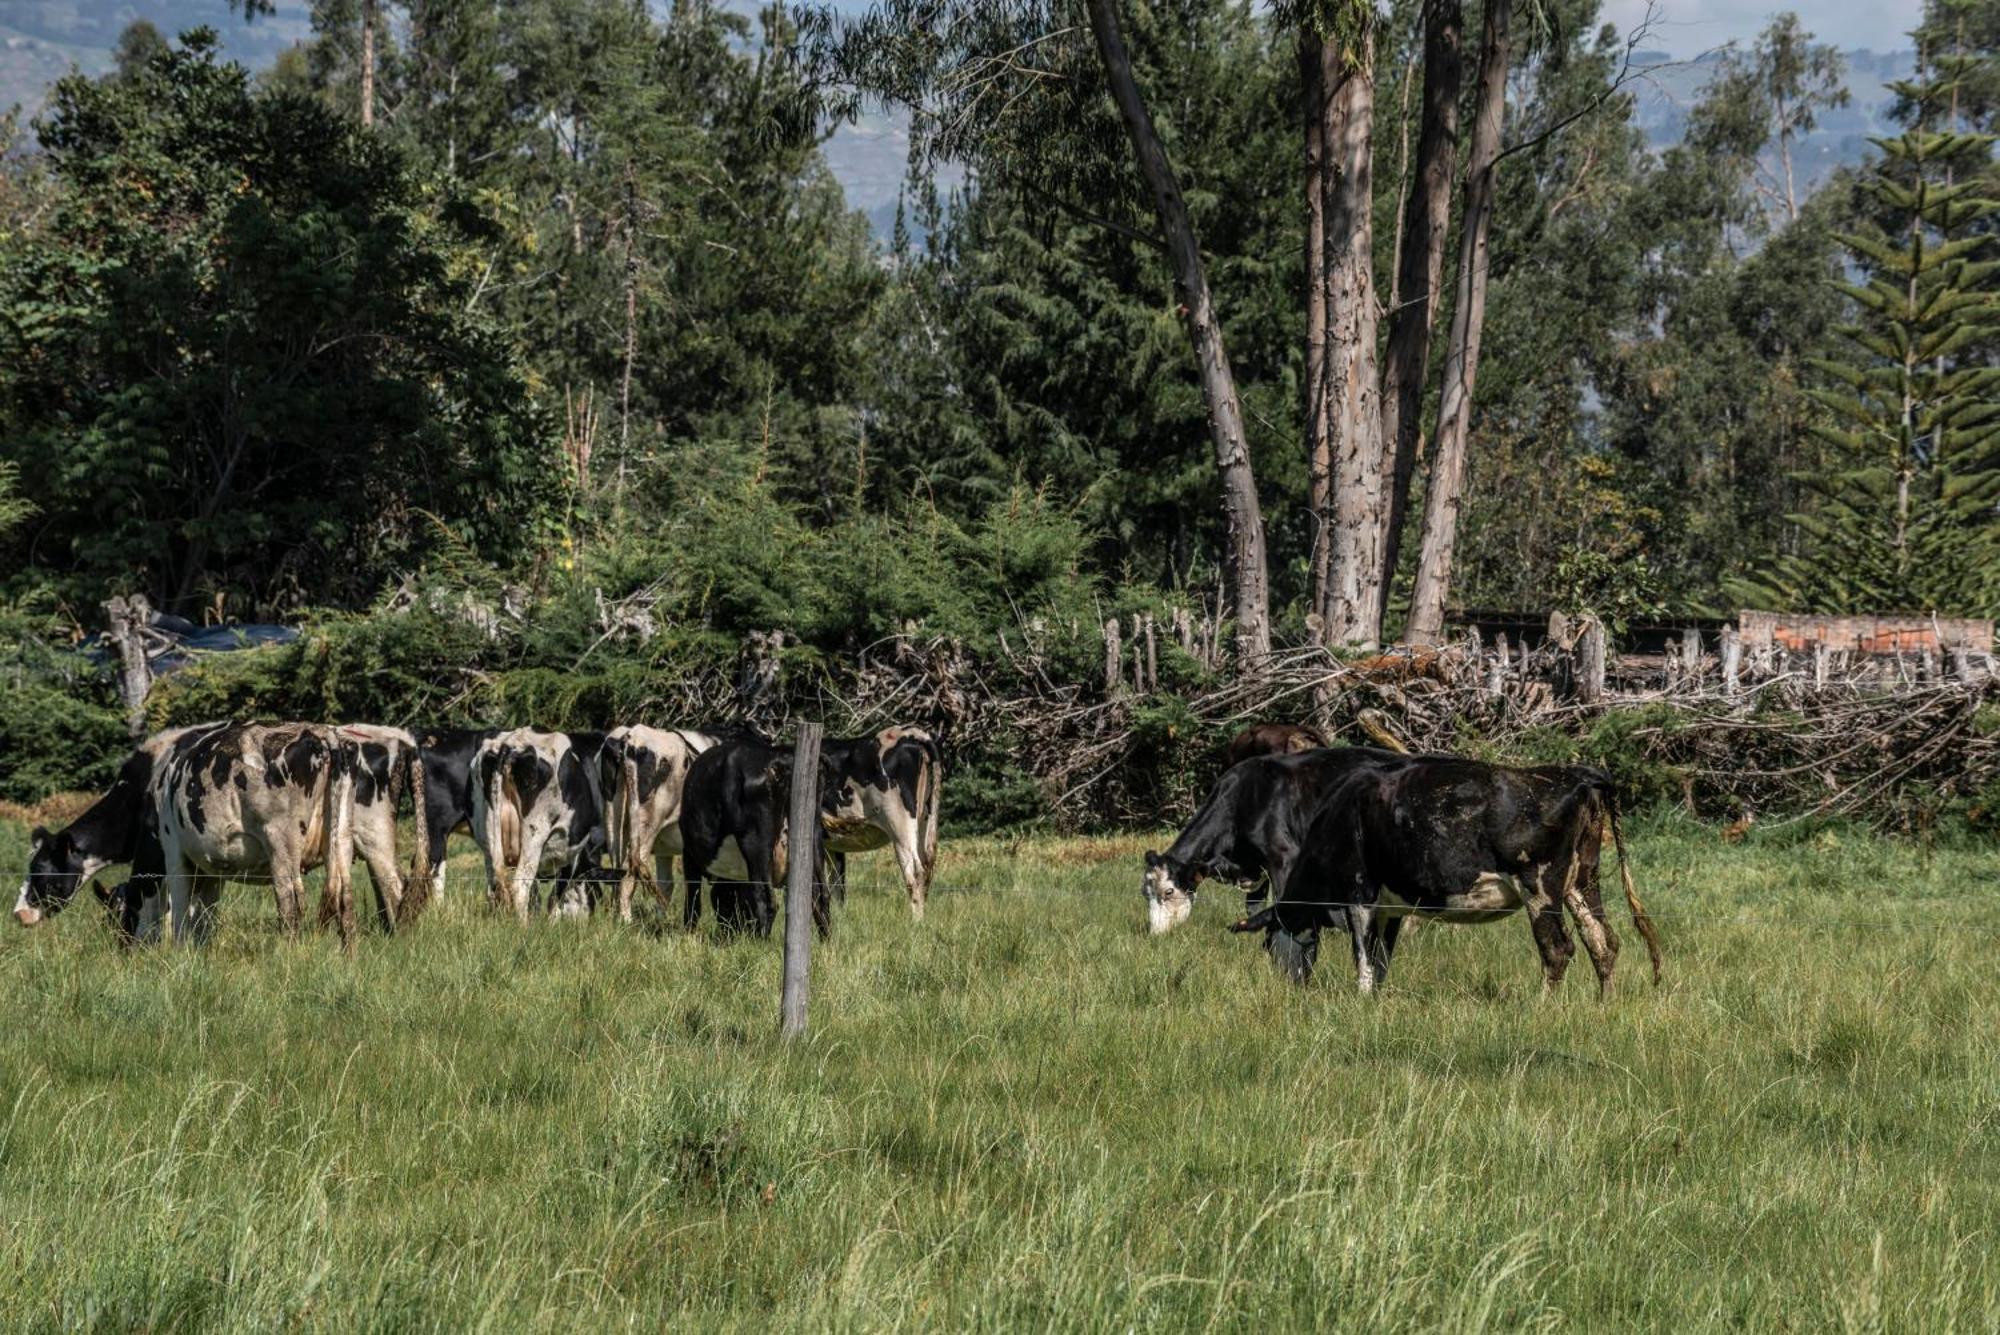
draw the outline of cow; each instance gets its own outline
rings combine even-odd
[[[110,788],[70,824],[53,833],[38,826],[32,831],[29,867],[12,913],[21,926],[32,927],[66,908],[80,887],[107,866],[131,864],[142,839],[151,836],[152,814],[148,804],[153,774],[161,759],[177,740],[194,733],[226,726],[218,722],[160,732],[142,742],[122,764]]]
[[[833,893],[844,900],[846,855],[892,845],[914,919],[922,920],[936,861],[940,794],[943,775],[941,748],[930,730],[900,724],[858,738],[827,743],[822,756],[831,764],[824,781],[830,790],[822,794],[825,847],[830,858]]]
[[[1233,737],[1226,747],[1224,765],[1226,770],[1248,760],[1264,756],[1292,755],[1326,747],[1327,743],[1317,731],[1309,726],[1277,723],[1258,723],[1247,726]]]
[[[1200,881],[1211,877],[1251,888],[1250,906],[1254,909],[1263,897],[1252,888],[1266,875],[1274,886],[1282,884],[1326,798],[1355,768],[1398,760],[1396,753],[1368,747],[1347,747],[1254,757],[1226,770],[1197,813],[1165,853],[1147,851],[1142,883],[1150,933],[1163,935],[1190,917]]]
[[[631,922],[633,890],[642,883],[668,908],[674,859],[683,851],[679,823],[685,783],[695,757],[728,738],[769,744],[760,734],[736,724],[671,730],[630,724],[612,730],[605,738],[598,764],[599,790],[603,798],[605,840],[611,864],[618,874],[617,904],[620,921]]]
[[[445,893],[449,835],[458,832],[472,833],[472,765],[479,748],[498,731],[489,729],[433,729],[416,733],[426,780],[420,820],[431,870],[429,897],[442,899]]]
[[[353,952],[356,936],[350,863],[359,851],[377,886],[378,914],[384,930],[396,930],[405,880],[395,858],[396,786],[401,776],[421,809],[423,781],[419,751],[408,733],[382,727],[280,723],[237,724],[192,731],[175,739],[153,770],[151,787],[164,887],[176,943],[204,941],[212,930],[214,910],[223,881],[270,878],[282,929],[294,937],[300,928],[304,872],[323,863],[327,871],[318,917],[336,922],[344,951]],[[427,845],[419,838],[409,880],[420,887],[429,885]]]
[[[479,747],[472,766],[472,829],[487,863],[490,901],[526,921],[533,903],[535,884],[546,868],[558,872],[549,905],[551,916],[573,916],[587,911],[589,891],[605,846],[597,781],[598,756],[606,740],[603,733],[568,734],[524,728],[489,736]]]
[[[684,923],[692,931],[699,922],[702,887],[712,881],[716,918],[725,930],[768,935],[776,914],[772,887],[785,873],[792,850],[788,827],[794,755],[791,750],[748,739],[725,741],[695,755],[684,785],[679,827],[686,888]],[[830,929],[829,885],[824,877],[815,877],[812,910],[816,928],[823,937]],[[821,760],[821,806],[837,793],[831,781],[832,760],[824,751]],[[823,848],[817,826],[804,853],[817,864]]]
[[[1662,977],[1658,937],[1636,893],[1624,848],[1614,785],[1604,772],[1579,765],[1514,769],[1451,757],[1412,757],[1354,768],[1328,796],[1270,904],[1236,925],[1236,931],[1265,930],[1275,960],[1299,982],[1308,979],[1314,965],[1319,931],[1344,919],[1350,933],[1359,990],[1372,994],[1385,978],[1402,923],[1409,916],[1484,923],[1526,909],[1543,966],[1545,991],[1557,987],[1575,950],[1563,925],[1565,908],[1575,922],[1598,975],[1600,996],[1609,996],[1619,945],[1601,903],[1598,866],[1606,836],[1617,849],[1628,908],[1648,947],[1656,986]]]

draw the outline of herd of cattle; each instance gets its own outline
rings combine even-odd
[[[482,849],[490,902],[526,920],[540,898],[551,916],[585,915],[614,894],[619,918],[629,920],[634,889],[642,883],[665,903],[673,858],[681,857],[687,882],[685,920],[696,923],[705,884],[720,922],[767,933],[774,918],[772,885],[785,874],[792,754],[749,728],[667,729],[628,725],[603,734],[537,730],[412,732],[373,725],[215,723],[165,731],[143,742],[124,763],[110,790],[59,832],[33,831],[30,867],[13,913],[28,927],[64,907],[102,868],[130,864],[131,879],[98,895],[127,941],[155,939],[165,917],[176,941],[201,941],[210,931],[224,881],[269,881],[284,930],[298,932],[305,872],[325,866],[319,921],[336,923],[344,947],[352,950],[357,933],[350,866],[357,855],[369,868],[384,931],[409,922],[445,890],[446,842],[454,831],[468,831]],[[847,853],[893,845],[914,915],[922,917],[936,856],[941,755],[930,731],[893,726],[868,736],[823,745],[819,777],[821,820],[808,855],[825,861],[814,916],[822,933],[829,926],[828,897],[843,893]],[[404,795],[419,818],[409,857],[399,854],[395,813]]]
[[[326,867],[319,914],[352,950],[357,933],[350,865],[358,855],[370,870],[381,928],[392,932],[444,894],[447,839],[468,831],[484,855],[490,904],[515,915],[581,916],[610,905],[627,922],[640,885],[669,909],[675,857],[683,863],[686,926],[698,924],[704,886],[721,925],[768,935],[789,855],[815,859],[814,924],[825,934],[849,853],[892,846],[914,916],[922,918],[935,864],[943,757],[931,731],[904,725],[822,747],[819,820],[804,849],[787,839],[793,753],[743,725],[688,729],[624,726],[603,734],[533,730],[412,732],[373,725],[212,723],[160,733],[127,758],[110,790],[60,832],[33,831],[30,868],[13,913],[27,927],[60,910],[104,867],[130,865],[130,879],[98,894],[126,941],[154,940],[168,921],[177,942],[206,939],[224,881],[269,880],[284,930],[298,932],[306,871]],[[1598,875],[1605,841],[1617,847],[1626,901],[1660,979],[1659,941],[1632,884],[1610,778],[1584,766],[1508,768],[1450,756],[1415,756],[1367,747],[1327,747],[1309,729],[1268,723],[1247,729],[1230,745],[1225,771],[1197,815],[1165,853],[1147,852],[1142,885],[1154,934],[1187,921],[1204,878],[1243,885],[1250,910],[1233,930],[1261,931],[1278,966],[1301,982],[1313,971],[1321,930],[1346,928],[1362,992],[1380,986],[1407,916],[1480,923],[1526,910],[1549,988],[1558,985],[1573,955],[1567,911],[1607,993],[1620,945],[1605,913]],[[406,798],[419,819],[408,858],[398,852],[397,807]]]

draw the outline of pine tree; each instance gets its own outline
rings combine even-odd
[[[1841,236],[1862,281],[1839,285],[1857,307],[1858,321],[1841,330],[1851,355],[1812,363],[1830,382],[1811,394],[1825,415],[1813,430],[1828,449],[1830,466],[1806,483],[1816,503],[1796,520],[1807,539],[1802,550],[1749,592],[1822,611],[1930,611],[1959,615],[1991,612],[2000,596],[2000,424],[2000,372],[1993,355],[2000,341],[2000,252],[1984,222],[2000,211],[1992,170],[1993,137],[1954,125],[1951,109],[1963,62],[1934,58],[1913,81],[1892,85],[1908,110],[1904,134],[1874,141],[1882,154],[1859,187],[1868,226]]]

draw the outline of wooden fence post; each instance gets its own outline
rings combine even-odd
[[[1692,689],[1699,690],[1704,677],[1703,654],[1701,636],[1697,629],[1688,628],[1683,631],[1682,644],[1683,671],[1686,683]]]
[[[151,610],[145,595],[136,593],[128,597],[114,597],[102,604],[108,620],[108,635],[116,649],[120,659],[119,694],[126,708],[126,720],[129,734],[135,740],[143,738],[146,732],[145,702],[150,690],[152,676],[142,633],[150,626]]]
[[[1157,647],[1155,616],[1149,612],[1144,614],[1144,642],[1145,690],[1150,692],[1158,690]]]
[[[1118,694],[1122,687],[1122,639],[1119,619],[1113,616],[1105,622],[1103,628],[1104,652],[1104,693],[1108,697]]]
[[[1722,631],[1720,647],[1724,690],[1726,695],[1735,697],[1740,691],[1741,646],[1740,638],[1734,626],[1725,626]]]
[[[1493,656],[1488,672],[1487,685],[1490,692],[1497,695],[1504,694],[1506,676],[1509,669],[1509,645],[1505,631],[1496,632],[1493,650]]]
[[[809,975],[809,959],[814,883],[821,873],[818,856],[819,771],[822,725],[816,722],[801,723],[794,751],[787,837],[789,850],[786,892],[786,911],[781,1002],[781,1034],[788,1039],[802,1036],[806,1030]]]
[[[1598,704],[1604,696],[1607,666],[1607,651],[1605,630],[1601,622],[1594,616],[1586,619],[1578,640],[1577,649],[1579,699],[1586,704]]]

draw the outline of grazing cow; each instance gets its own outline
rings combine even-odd
[[[828,743],[823,751],[824,787],[822,799],[825,846],[830,858],[834,893],[844,899],[846,854],[893,846],[913,917],[922,919],[936,860],[942,765],[941,749],[933,734],[923,728],[899,725],[859,738]]]
[[[404,880],[396,862],[394,813],[396,775],[403,772],[420,807],[423,775],[414,739],[396,729],[286,723],[234,725],[191,731],[175,740],[155,767],[151,783],[165,889],[176,942],[206,939],[223,881],[269,877],[286,934],[298,933],[304,872],[322,862],[327,868],[319,919],[336,921],[344,950],[351,952],[356,938],[350,864],[359,850],[377,885],[379,915],[385,930],[395,930]],[[428,885],[426,846],[419,839],[411,880]]]
[[[417,734],[426,781],[421,819],[431,872],[430,897],[442,899],[445,891],[449,836],[458,832],[472,833],[472,762],[485,741],[499,734],[489,729],[426,730]]]
[[[776,917],[772,886],[785,875],[790,851],[788,824],[793,762],[792,750],[750,740],[730,740],[697,754],[685,780],[680,819],[680,834],[686,889],[684,923],[691,931],[700,919],[702,886],[711,882],[717,920],[729,931],[751,930],[767,936]],[[816,928],[823,937],[830,929],[829,885],[816,877],[812,908]],[[822,806],[833,793],[828,756],[821,759]],[[817,862],[823,847],[817,829],[805,855]]]
[[[1247,760],[1265,756],[1291,755],[1326,747],[1327,743],[1317,731],[1304,725],[1273,723],[1260,723],[1247,726],[1228,742],[1224,763],[1227,770]]]
[[[487,863],[490,898],[526,921],[533,903],[536,880],[549,868],[559,872],[550,901],[550,914],[573,915],[587,910],[588,889],[604,848],[600,798],[596,787],[598,756],[606,738],[600,733],[564,734],[524,728],[491,736],[478,748],[472,770],[472,828]]]
[[[1313,970],[1319,930],[1344,918],[1350,931],[1360,991],[1371,993],[1385,977],[1402,921],[1410,915],[1484,923],[1526,908],[1550,991],[1559,983],[1574,951],[1562,919],[1567,908],[1595,965],[1602,995],[1608,995],[1619,945],[1604,912],[1598,880],[1602,844],[1607,835],[1618,849],[1628,907],[1649,948],[1656,985],[1661,970],[1657,935],[1637,896],[1625,856],[1613,782],[1601,771],[1573,765],[1512,769],[1456,758],[1418,757],[1358,767],[1328,796],[1271,904],[1236,927],[1270,931],[1274,957],[1300,982]]]
[[[642,882],[660,901],[663,908],[670,907],[673,859],[683,851],[679,824],[685,783],[695,757],[726,739],[768,743],[758,732],[736,725],[671,730],[632,724],[612,730],[605,739],[598,763],[599,790],[603,797],[605,840],[612,866],[618,873],[617,903],[620,921],[630,922],[633,891]]]
[[[38,826],[31,834],[31,862],[12,913],[21,926],[33,926],[65,909],[83,883],[105,867],[131,863],[142,840],[151,836],[152,814],[148,802],[154,770],[174,743],[185,736],[226,725],[215,723],[161,732],[142,742],[124,762],[109,790],[73,821],[54,834]]]
[[[1190,917],[1200,881],[1211,876],[1251,888],[1266,874],[1273,886],[1281,885],[1327,795],[1358,767],[1398,760],[1394,753],[1373,748],[1346,747],[1255,757],[1227,770],[1190,823],[1164,854],[1147,851],[1142,885],[1151,933],[1162,935]],[[1251,907],[1261,902],[1261,895],[1252,889]]]

